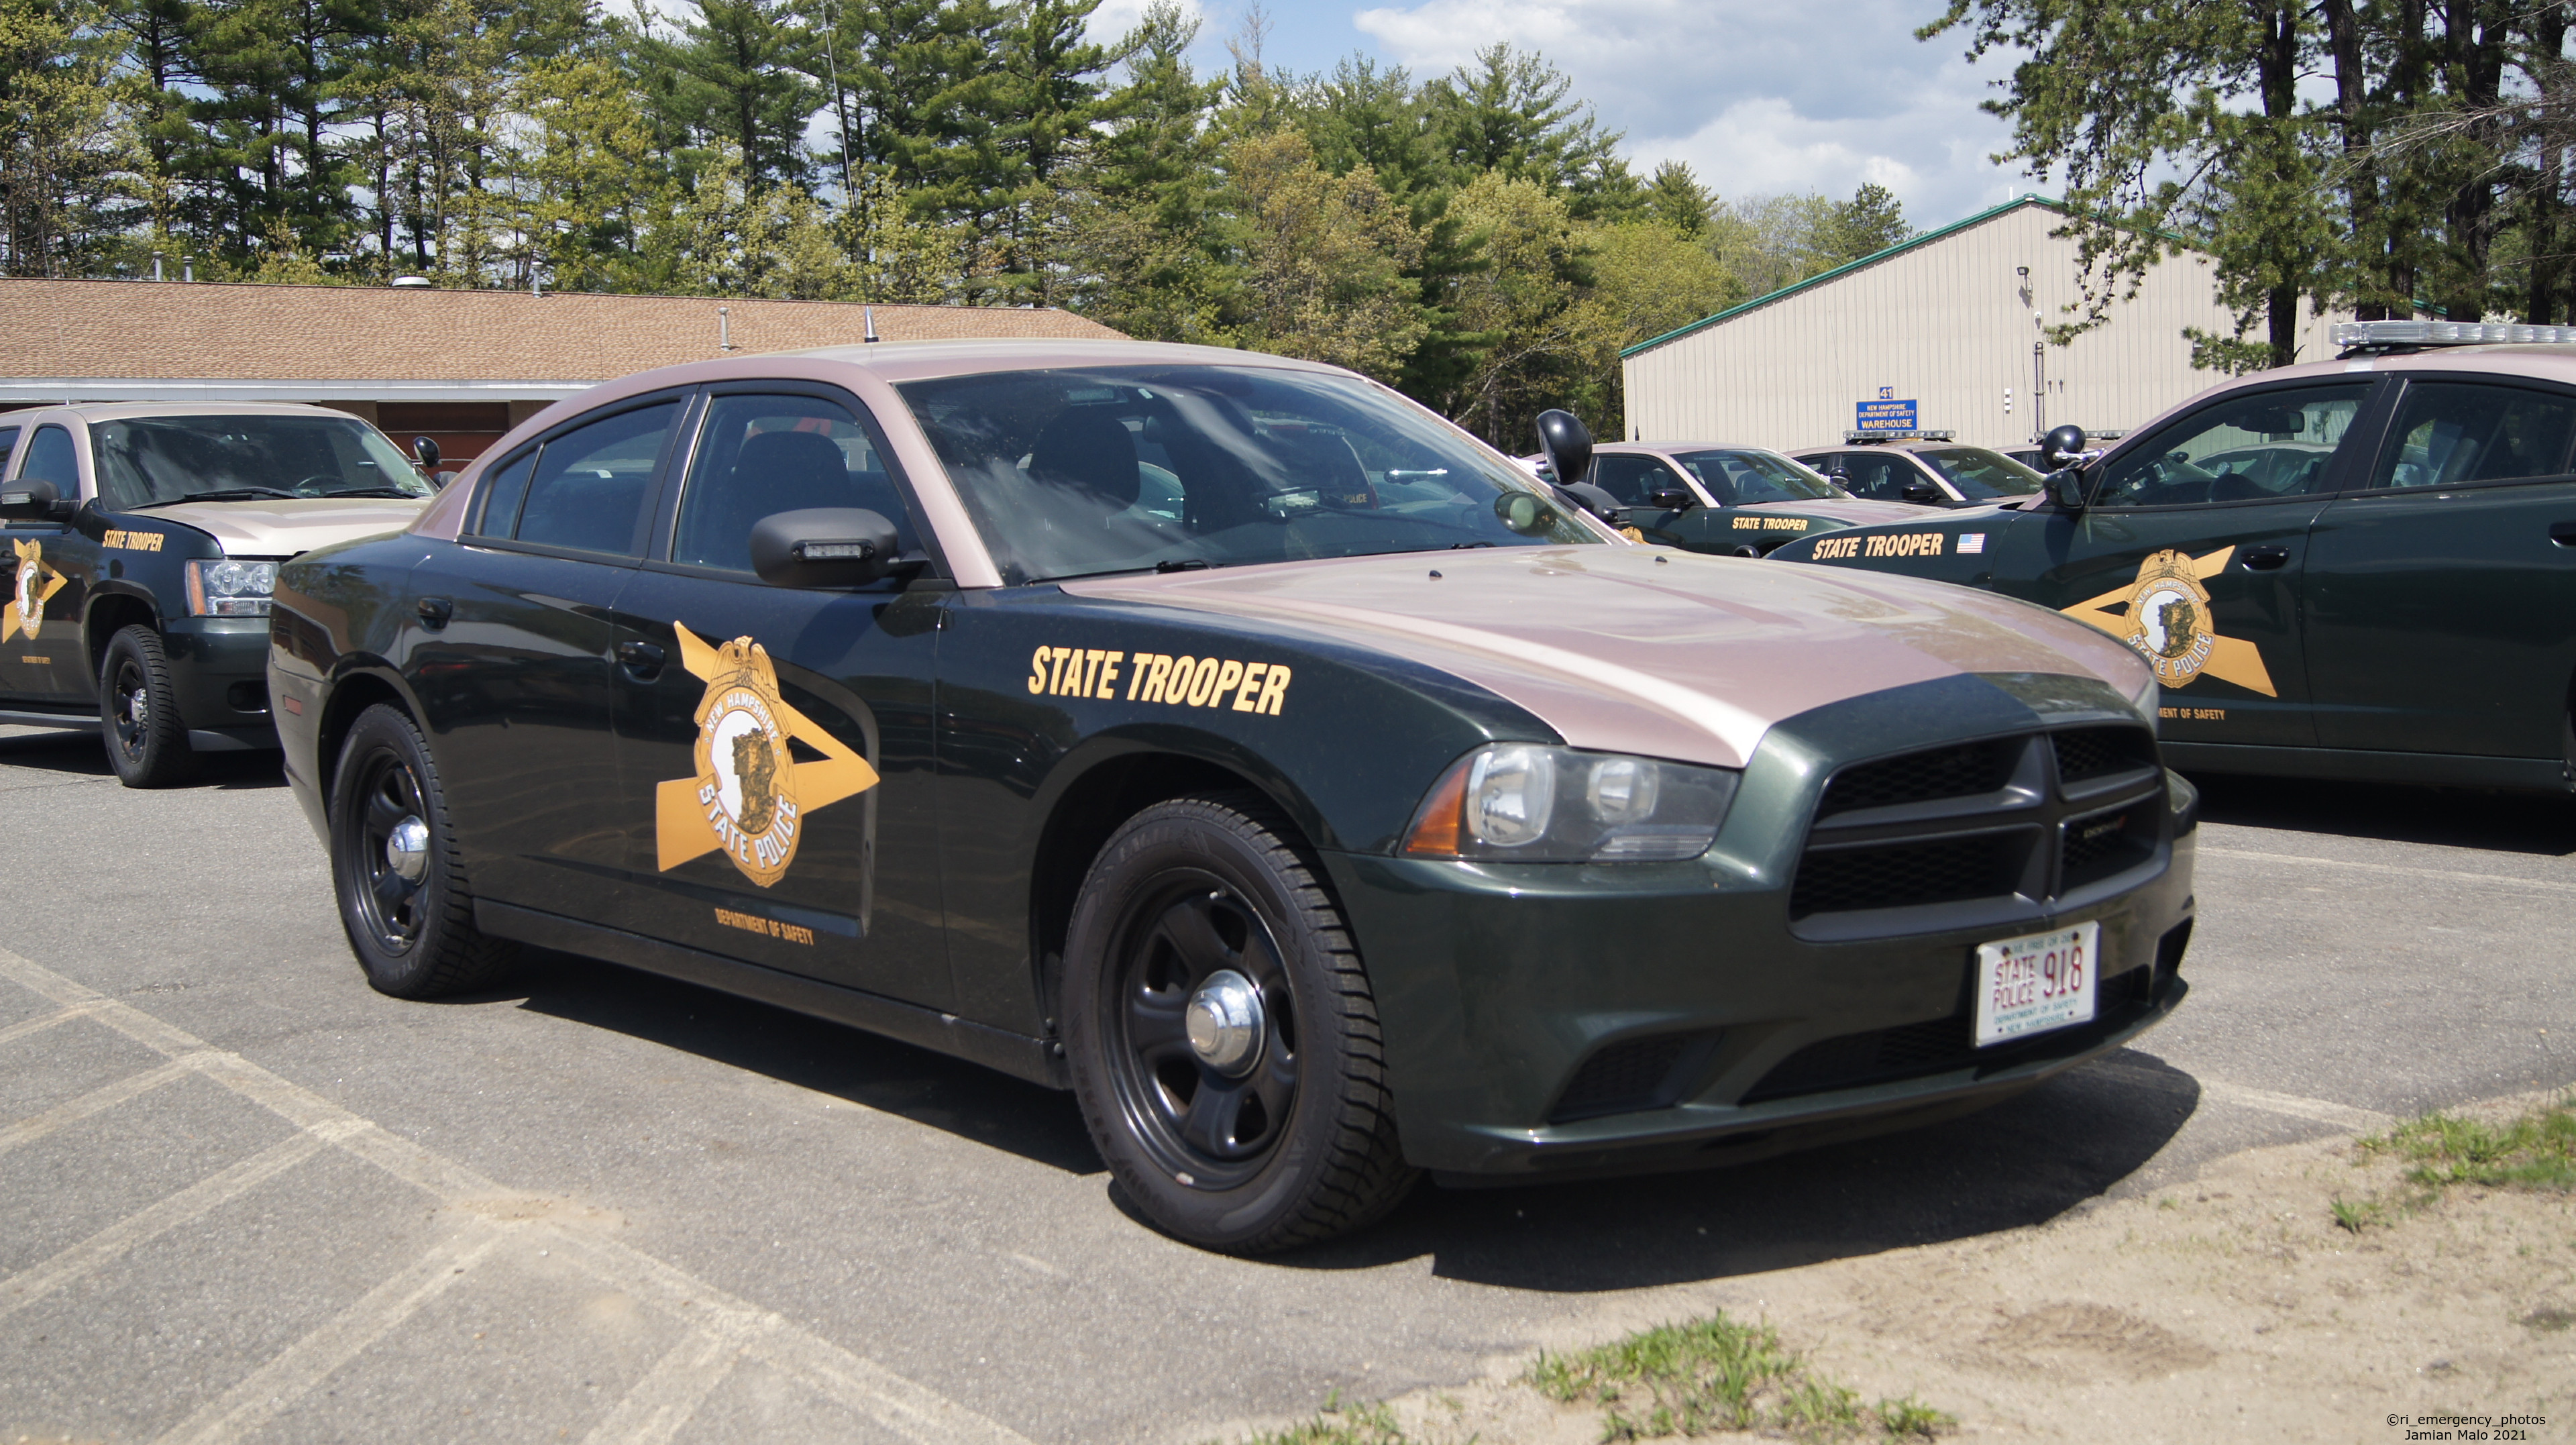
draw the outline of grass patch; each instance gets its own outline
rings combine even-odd
[[[1278,1432],[1268,1432],[1245,1438],[1239,1445],[1417,1445],[1401,1429],[1393,1411],[1384,1404],[1343,1404],[1336,1394],[1314,1418]]]
[[[1814,1443],[1869,1438],[1929,1438],[1955,1423],[1947,1416],[1912,1399],[1862,1406],[1856,1393],[1816,1374],[1765,1325],[1745,1325],[1719,1315],[1656,1327],[1589,1350],[1541,1357],[1528,1376],[1535,1388],[1560,1402],[1592,1401],[1603,1407],[1604,1441],[1624,1441],[1726,1430],[1763,1430]]]
[[[2412,1163],[2406,1178],[2433,1191],[2459,1184],[2576,1191],[2576,1109],[2564,1096],[2499,1125],[2437,1112],[2403,1124],[2386,1135],[2363,1141],[2363,1149]]]
[[[2330,1211],[2335,1225],[2356,1235],[2371,1225],[2383,1222],[2386,1212],[2386,1205],[2378,1201],[2352,1201],[2337,1195],[2330,1203]]]

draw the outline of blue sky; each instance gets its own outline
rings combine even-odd
[[[1853,0],[1828,6],[1801,6],[1773,0],[1396,0],[1392,3],[1275,3],[1264,56],[1275,67],[1314,72],[1357,50],[1425,76],[1445,72],[1498,39],[1544,54],[1573,79],[1576,95],[1592,101],[1606,125],[1626,132],[1624,148],[1641,174],[1666,158],[1683,160],[1722,198],[1816,190],[1840,198],[1873,179],[1895,191],[1918,229],[1945,224],[2020,192],[2047,188],[1985,159],[2006,141],[2004,124],[1976,108],[2010,64],[1996,59],[1971,68],[1955,35],[1920,43],[1911,32],[1939,11],[1937,0]],[[1209,71],[1227,64],[1225,41],[1240,31],[1248,0],[1194,0],[1204,24],[1198,58]],[[1106,0],[1095,22],[1103,31],[1118,31],[1141,7],[1141,0]]]

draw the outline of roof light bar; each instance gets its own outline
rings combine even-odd
[[[2513,343],[2576,343],[2576,327],[2567,326],[2413,320],[2379,320],[2335,323],[2328,334],[2332,345],[2348,350],[2396,347]]]
[[[1854,430],[1844,432],[1844,440],[1847,445],[1875,442],[1916,441],[1934,441],[1945,442],[1955,440],[1955,430],[1880,430],[1862,431]]]

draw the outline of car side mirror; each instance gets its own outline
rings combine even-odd
[[[1907,502],[1921,504],[1937,504],[1945,500],[1940,490],[1928,481],[1919,478],[1905,483],[1901,490],[1901,497]]]
[[[864,586],[887,575],[897,562],[900,548],[894,524],[874,510],[827,508],[782,512],[763,519],[751,530],[750,551],[754,569],[764,582],[780,587],[830,589]]]
[[[1686,489],[1667,488],[1653,492],[1649,498],[1650,504],[1657,509],[1669,511],[1686,511],[1697,505],[1697,498]]]
[[[2085,510],[2087,489],[2085,476],[2079,468],[2065,467],[2051,473],[2043,480],[2047,494],[2058,509],[2072,515]]]
[[[77,512],[77,504],[63,499],[57,486],[49,481],[28,479],[12,483],[0,491],[0,518],[20,520],[60,520],[69,518]]]
[[[1622,524],[1618,515],[1622,511],[1619,501],[1604,489],[1585,483],[1576,483],[1557,487],[1560,497],[1570,505],[1591,513],[1614,526]]]
[[[1541,412],[1535,422],[1542,451],[1547,455],[1557,485],[1572,486],[1586,481],[1592,463],[1594,442],[1587,428],[1571,413],[1557,408]]]
[[[414,436],[412,443],[413,453],[423,472],[435,473],[441,460],[441,451],[434,439],[425,435]]]

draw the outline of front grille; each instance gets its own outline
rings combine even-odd
[[[2023,898],[2038,903],[2109,879],[2154,860],[2163,838],[2165,801],[2152,734],[2132,726],[2092,726],[1943,746],[1848,766],[1829,779],[1789,896],[1792,923],[1820,915]]]
[[[1818,816],[1948,798],[1984,796],[2003,788],[2027,742],[2022,739],[2002,739],[1924,751],[1846,769],[1834,778],[1820,807]]]
[[[1793,921],[1816,913],[1916,906],[2014,893],[2024,869],[2031,835],[2027,830],[1968,837],[1811,851],[1801,863],[1792,892],[1790,910]]]
[[[1673,1101],[1676,1075],[1685,1061],[1703,1059],[1714,1034],[1686,1032],[1623,1040],[1600,1048],[1579,1068],[1548,1117],[1553,1123],[1661,1106]]]
[[[2153,742],[2148,734],[2137,728],[2116,727],[2068,730],[2052,736],[2061,781],[2071,784],[2157,766]]]
[[[2157,839],[2151,801],[2122,810],[2075,819],[2064,825],[2060,892],[2089,885],[2151,859]]]

